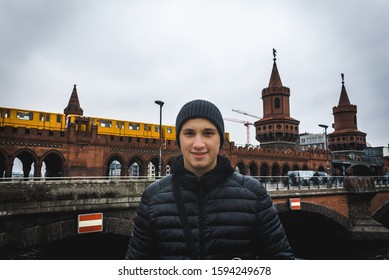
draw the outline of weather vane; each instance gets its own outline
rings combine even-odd
[[[344,83],[344,73],[341,73],[342,83],[343,85]]]
[[[275,62],[276,58],[276,53],[277,53],[276,49],[273,48],[273,57],[274,57],[273,59]]]

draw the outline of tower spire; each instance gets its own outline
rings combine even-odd
[[[269,83],[268,87],[281,87],[283,86],[282,83],[278,70],[276,62],[276,53],[277,53],[276,49],[273,48],[273,67]]]
[[[76,87],[76,83],[73,88],[73,90],[67,106],[64,110],[64,114],[66,115],[73,114],[79,115],[83,115],[83,110],[80,106],[78,95]]]
[[[342,86],[340,98],[339,99],[338,106],[346,105],[350,105],[351,104],[345,87],[344,83],[344,75],[345,74],[341,73],[342,82]]]
[[[273,48],[273,66],[269,84],[270,85],[262,90],[263,112],[263,117],[253,124],[256,128],[256,139],[261,143],[261,147],[276,149],[289,149],[287,148],[295,149],[299,131],[299,121],[290,116],[290,106],[289,101],[290,93],[290,89],[282,85],[281,79],[277,68],[276,59],[276,50]]]

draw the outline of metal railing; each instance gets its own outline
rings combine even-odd
[[[344,177],[344,176],[313,177],[309,178],[285,176],[251,176],[260,181],[265,187],[269,191],[294,190],[306,190],[340,188],[344,188],[344,182],[345,178],[353,178],[353,176]],[[54,181],[58,182],[63,181],[109,181],[149,181],[151,182],[162,178],[164,176],[91,176],[85,177],[80,177],[6,177],[0,178],[0,184],[10,182],[30,182]],[[354,176],[357,177],[373,178],[375,187],[389,187],[389,176],[375,176],[371,177],[367,176]]]

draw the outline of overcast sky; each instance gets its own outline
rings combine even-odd
[[[388,123],[389,95],[389,0],[327,0],[323,1],[301,0],[288,0],[184,1],[111,0],[107,1],[61,0],[0,0],[0,106],[62,113],[68,102],[74,85],[77,84],[79,99],[85,115],[135,121],[159,123],[159,106],[153,103],[156,99],[164,101],[162,123],[172,125],[181,106],[190,100],[200,98],[209,100],[217,105],[225,118],[233,118],[253,122],[257,119],[231,111],[236,109],[262,117],[263,107],[261,96],[262,89],[268,86],[273,61],[272,48],[277,49],[277,63],[283,85],[290,88],[291,117],[300,121],[300,132],[321,133],[320,123],[329,125],[328,133],[334,132],[331,126],[334,120],[331,108],[338,104],[341,88],[341,73],[345,73],[345,84],[351,104],[357,105],[358,130],[367,133],[367,141],[373,146],[387,146],[389,142]],[[226,130],[236,144],[246,144],[246,128],[243,124],[225,121]],[[254,127],[250,126],[250,144],[257,144]]]

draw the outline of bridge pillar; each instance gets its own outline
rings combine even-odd
[[[345,177],[344,184],[345,189],[349,192],[348,198],[349,210],[349,217],[352,223],[351,234],[351,238],[355,240],[389,241],[389,229],[385,228],[382,224],[373,219],[371,213],[371,201],[377,192],[375,186],[373,178],[369,177]]]

